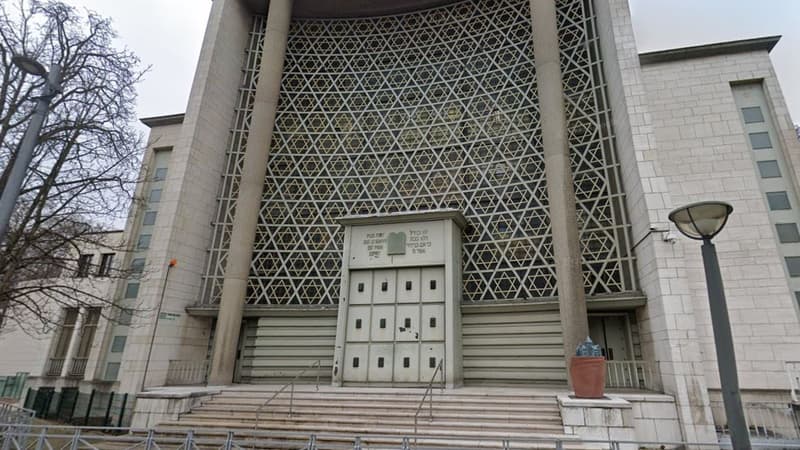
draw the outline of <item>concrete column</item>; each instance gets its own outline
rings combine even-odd
[[[253,246],[263,191],[263,187],[280,90],[280,84],[291,16],[292,0],[270,0],[263,51],[244,160],[223,285],[222,294],[213,347],[209,384],[230,384],[233,380],[236,355]]]
[[[88,315],[88,310],[79,310],[70,339],[70,343],[67,352],[64,356],[64,362],[61,373],[61,377],[67,377],[72,363],[72,360],[76,354],[81,340],[82,330],[85,319],[85,315]]]
[[[582,270],[582,259],[577,221],[575,193],[570,163],[567,129],[560,64],[560,57],[555,0],[530,0],[533,29],[533,42],[544,152],[545,170],[549,201],[549,209],[555,259],[560,316],[564,343],[564,352],[568,365],[577,345],[588,336],[588,322]]]

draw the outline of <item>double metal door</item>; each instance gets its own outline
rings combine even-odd
[[[444,271],[442,267],[350,271],[345,355],[343,381],[352,383],[405,384],[417,384],[427,382],[431,377],[440,359],[444,358],[444,312]]]

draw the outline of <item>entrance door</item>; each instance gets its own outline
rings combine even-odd
[[[425,383],[430,379],[438,363],[444,356],[444,269],[440,267],[350,271],[350,279],[343,380],[352,383],[408,385]]]
[[[604,356],[609,360],[619,360],[621,361],[633,359],[630,349],[629,332],[629,326],[626,315],[616,314],[609,314],[607,315],[593,315],[589,317],[590,332],[590,336],[595,343],[600,345]]]

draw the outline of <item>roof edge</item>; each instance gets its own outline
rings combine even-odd
[[[740,53],[752,51],[765,51],[770,52],[775,46],[781,38],[781,35],[768,36],[707,44],[648,52],[639,54],[640,65],[644,65],[688,59],[730,54]]]
[[[154,127],[171,125],[182,124],[184,119],[185,113],[174,114],[148,117],[144,118],[140,118],[140,122],[141,122],[150,128],[154,128]]]

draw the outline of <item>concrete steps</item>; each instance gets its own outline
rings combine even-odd
[[[404,436],[414,440],[414,417],[424,393],[422,389],[360,388],[342,388],[297,386],[290,406],[290,394],[288,389],[276,397],[256,414],[258,410],[281,386],[237,386],[227,389],[174,421],[161,423],[156,427],[159,433],[179,433],[183,430],[194,429],[198,439],[222,435],[228,430],[235,431],[237,438],[245,440],[255,432],[258,438],[247,444],[259,448],[304,448],[311,434],[317,435],[317,447],[352,447],[354,437],[359,436],[363,448],[400,448]],[[417,445],[432,448],[503,448],[503,442],[509,440],[513,448],[555,448],[555,439],[566,441],[564,448],[575,449],[591,448],[576,442],[576,436],[565,435],[554,391],[517,389],[511,390],[471,389],[439,390],[433,391],[433,400],[427,399],[419,415],[416,431]],[[432,405],[433,421],[429,416]]]

